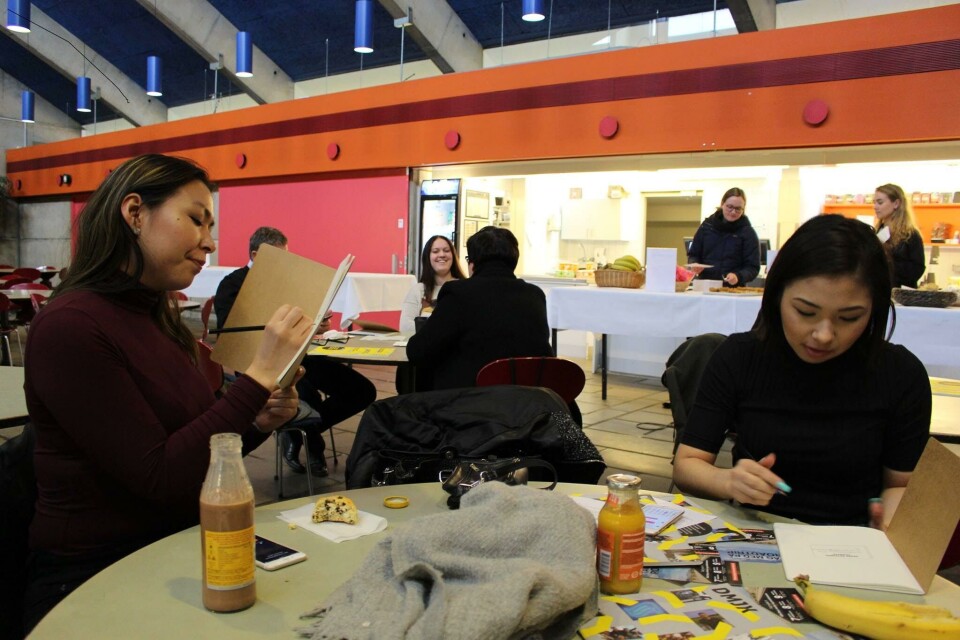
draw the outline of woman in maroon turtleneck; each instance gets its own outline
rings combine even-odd
[[[198,522],[199,492],[209,460],[209,436],[225,432],[240,433],[249,451],[297,413],[296,390],[276,388],[275,380],[306,338],[311,324],[298,308],[280,307],[267,325],[261,345],[250,367],[222,397],[216,399],[196,365],[196,341],[168,300],[167,292],[188,287],[216,246],[211,234],[214,221],[211,191],[206,171],[186,160],[154,154],[131,159],[113,171],[93,194],[77,220],[75,257],[66,277],[33,322],[25,356],[25,396],[37,440],[34,457],[39,497],[30,531],[29,583],[26,595],[26,630],[72,590],[108,564],[155,540]]]

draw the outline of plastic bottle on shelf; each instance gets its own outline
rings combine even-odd
[[[597,565],[601,592],[609,594],[626,594],[639,592],[642,583],[645,533],[645,518],[639,501],[638,492],[641,481],[638,477],[625,474],[613,474],[607,477],[608,497],[598,516]]]
[[[234,612],[250,607],[256,601],[254,515],[254,494],[241,457],[242,442],[240,434],[214,434],[210,439],[211,459],[200,497],[200,515],[203,570],[202,588],[204,606],[214,612]]]

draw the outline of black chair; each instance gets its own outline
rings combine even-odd
[[[37,492],[33,461],[35,435],[31,425],[27,423],[21,434],[5,442],[0,448],[0,537],[0,628],[0,640],[23,638],[23,598],[27,583],[28,529],[33,517]]]
[[[668,392],[674,430],[674,456],[678,447],[697,393],[702,375],[709,360],[715,350],[727,337],[717,333],[707,333],[687,339],[670,355],[666,363],[666,368],[660,380]]]

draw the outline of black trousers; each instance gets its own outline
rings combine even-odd
[[[318,453],[323,451],[324,443],[319,433],[364,410],[376,400],[376,389],[373,383],[361,374],[349,367],[322,356],[307,356],[303,362],[306,372],[304,376],[297,384],[297,390],[301,398],[321,415],[322,420],[320,428],[307,433],[311,451]],[[300,436],[295,432],[289,434],[296,443]],[[321,391],[326,397],[321,396]]]

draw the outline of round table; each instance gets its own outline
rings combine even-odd
[[[278,512],[298,507],[315,499],[301,498],[256,508],[255,523],[257,534],[306,553],[307,561],[272,572],[257,569],[257,603],[247,610],[229,614],[210,613],[201,603],[201,546],[198,526],[170,536],[117,562],[89,580],[55,607],[35,629],[29,638],[135,637],[140,638],[278,638],[294,640],[293,628],[304,625],[298,616],[316,606],[351,576],[374,545],[393,528],[416,517],[446,511],[446,496],[438,483],[360,489],[341,492],[353,499],[360,510],[388,518],[387,531],[336,544],[303,529],[293,529],[277,518]],[[925,602],[946,606],[960,615],[960,587],[938,577],[926,597],[842,589],[838,591],[869,598]],[[789,585],[779,564],[744,563],[741,567],[744,585]],[[738,526],[771,527],[748,513],[725,503],[696,499],[697,503]],[[605,496],[606,486],[559,484],[557,491],[588,496]],[[404,494],[411,502],[406,509],[389,509],[383,505],[384,497]],[[645,578],[643,590],[676,589],[676,584]]]

